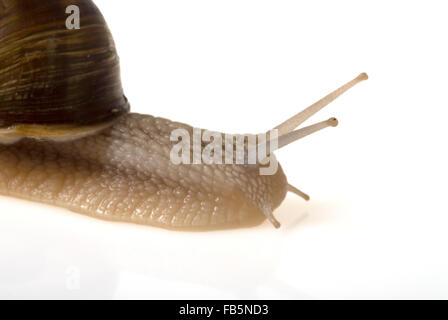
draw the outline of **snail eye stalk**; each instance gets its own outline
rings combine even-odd
[[[357,84],[364,80],[368,79],[367,73],[362,73],[355,78],[318,101],[276,127],[279,136],[288,133],[292,131],[312,116],[344,93]]]
[[[335,117],[294,131],[297,127],[323,108],[336,99],[341,95],[360,82],[368,79],[367,73],[362,73],[355,78],[329,94],[310,106],[276,127],[274,128],[278,130],[278,140],[277,147],[274,151],[286,146],[309,135],[328,127],[335,127],[338,125],[338,121]],[[292,185],[288,183],[287,187],[287,191],[295,194],[307,201],[311,198],[308,195]],[[275,221],[269,216],[269,212],[265,214],[272,223],[276,226]],[[267,150],[269,150],[270,142],[269,140]]]
[[[323,129],[330,127],[336,127],[338,124],[338,120],[335,118],[330,118],[330,119],[290,132],[282,135],[277,138],[278,140],[277,148],[273,151],[280,149],[294,142],[312,134]],[[267,143],[267,150],[271,150],[270,147],[270,140]]]

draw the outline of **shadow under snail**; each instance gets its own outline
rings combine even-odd
[[[281,226],[272,213],[283,201],[288,190],[308,200],[308,196],[288,183],[281,166],[274,175],[260,175],[258,168],[264,165],[258,162],[251,166],[240,164],[175,164],[170,161],[170,149],[174,146],[169,136],[173,130],[181,128],[191,132],[192,128],[187,125],[152,116],[132,113],[121,86],[119,63],[113,39],[102,15],[91,0],[0,0],[0,194],[54,205],[99,218],[145,224],[172,229],[187,229],[206,230],[258,225],[267,218],[276,227]],[[326,127],[338,125],[335,118],[296,130],[303,122],[357,83],[368,78],[364,72],[354,79],[277,127],[279,147]],[[66,8],[71,5],[79,6],[81,14],[81,29],[68,30],[65,23],[67,18]]]

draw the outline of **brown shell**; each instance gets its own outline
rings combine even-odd
[[[10,127],[16,125],[56,125],[90,126],[108,122],[129,111],[129,104],[123,93],[120,77],[119,61],[112,36],[101,13],[91,0],[0,0],[0,128]],[[80,29],[68,30],[65,22],[69,16],[66,12],[66,8],[71,5],[77,5],[80,10]]]

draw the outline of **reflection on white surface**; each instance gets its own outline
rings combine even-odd
[[[0,252],[2,263],[0,269],[0,297],[7,298],[134,298],[189,298],[221,297],[234,298],[257,297],[260,290],[287,297],[303,296],[296,289],[275,278],[275,272],[282,255],[283,242],[304,216],[300,214],[285,220],[285,231],[280,233],[267,223],[257,228],[227,231],[197,233],[193,232],[176,232],[129,224],[105,222],[65,211],[18,200],[2,198],[2,205],[11,204],[19,209],[11,216],[7,213],[2,215],[1,247]],[[23,222],[28,219],[35,219],[35,223]]]
[[[149,227],[101,221],[62,210],[23,201],[0,198],[0,205],[17,208],[16,212],[2,211],[0,218],[0,298],[146,298],[155,299],[192,298],[230,299],[255,298],[291,299],[326,298],[427,298],[448,297],[448,278],[445,271],[448,263],[445,256],[446,236],[441,226],[435,227],[411,216],[408,221],[397,221],[392,217],[388,220],[381,216],[377,219],[370,218],[372,212],[362,212],[341,202],[316,200],[307,204],[294,197],[290,197],[276,213],[284,226],[277,230],[267,223],[251,229],[197,233],[167,231]]]

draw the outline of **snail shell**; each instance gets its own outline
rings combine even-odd
[[[119,61],[112,37],[100,12],[91,0],[0,0],[0,194],[51,204],[103,219],[139,223],[174,229],[198,229],[203,230],[256,225],[267,219],[276,227],[281,226],[272,213],[282,202],[288,190],[306,199],[308,196],[288,183],[281,167],[272,175],[260,175],[260,170],[265,164],[246,165],[230,164],[174,164],[170,159],[170,151],[174,144],[169,138],[173,130],[181,128],[192,134],[193,128],[188,125],[146,115],[129,113],[129,104],[123,93],[120,80]],[[293,131],[298,126],[337,97],[359,82],[368,78],[364,73],[277,127],[279,134],[279,145],[283,146],[323,128],[336,125],[337,121],[333,119]],[[78,5],[81,13],[81,28],[77,30],[66,30],[66,8],[70,5]]]
[[[103,127],[129,110],[129,105],[121,86],[119,61],[112,36],[102,15],[92,1],[84,0],[19,0],[2,0],[0,4],[0,33],[1,37],[0,58],[0,139],[14,139],[22,136],[49,137],[64,139],[90,133],[98,127]],[[82,13],[81,18],[82,27],[78,30],[67,30],[65,23],[67,18],[66,9],[69,5],[78,5]]]

